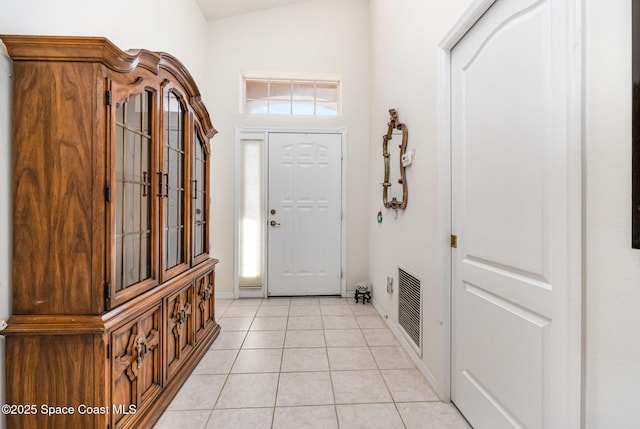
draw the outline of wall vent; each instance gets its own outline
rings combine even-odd
[[[402,268],[398,267],[399,298],[398,321],[409,341],[418,355],[421,357],[422,321],[422,306],[421,279]]]

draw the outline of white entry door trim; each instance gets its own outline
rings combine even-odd
[[[582,3],[578,0],[562,0],[566,6],[566,19],[567,39],[564,49],[566,65],[565,86],[567,128],[566,133],[567,200],[568,230],[565,238],[567,251],[566,284],[566,323],[561,327],[566,333],[567,343],[564,349],[561,366],[567,369],[566,373],[553,375],[561,376],[568,387],[564,395],[556,405],[556,410],[564,411],[551,413],[553,419],[560,417],[564,421],[552,421],[550,427],[580,427],[582,404],[582,341],[582,155],[582,38],[581,25]],[[437,372],[439,376],[436,388],[438,396],[444,400],[449,400],[451,395],[452,293],[452,258],[450,242],[452,231],[451,157],[452,95],[451,68],[451,52],[454,47],[497,0],[475,0],[442,40],[438,50],[438,163],[439,167],[438,180],[438,231],[439,253],[437,266],[439,271],[440,286],[440,321],[441,327],[438,342],[440,354]]]
[[[347,157],[348,149],[348,133],[346,128],[290,128],[270,127],[266,128],[260,127],[236,127],[235,134],[235,169],[234,188],[235,196],[239,195],[240,148],[240,142],[244,139],[262,140],[264,145],[263,150],[263,176],[264,213],[268,215],[269,188],[268,179],[269,173],[268,169],[269,135],[275,133],[312,134],[340,134],[342,141],[342,153],[341,202],[343,215],[341,221],[341,264],[342,270],[340,282],[340,295],[346,296],[347,287],[346,282],[347,277],[346,254],[346,234],[348,206],[347,191],[348,161]],[[235,248],[234,257],[234,287],[233,298],[250,297],[268,297],[268,236],[266,226],[263,240],[263,252],[266,256],[263,262],[262,288],[253,291],[245,289],[241,290],[239,286],[239,225],[238,221],[240,210],[237,196],[234,206],[234,244]]]

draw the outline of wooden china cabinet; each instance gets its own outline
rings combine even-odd
[[[7,418],[8,428],[143,428],[152,426],[221,330],[214,319],[214,271],[217,260],[209,257],[209,208],[210,140],[216,132],[191,75],[177,59],[165,53],[144,50],[123,52],[105,38],[70,37],[0,36],[13,62],[13,273],[12,316],[6,334],[6,403],[19,406]]]

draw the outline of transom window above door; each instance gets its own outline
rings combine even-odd
[[[319,77],[315,75],[304,75],[296,74],[284,75],[280,74],[276,75],[266,73],[262,75],[243,76],[243,99],[244,113],[253,114],[282,115],[333,116],[338,116],[340,112],[340,77],[336,75],[323,75]]]

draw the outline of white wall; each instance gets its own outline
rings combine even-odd
[[[585,428],[640,428],[640,317],[640,250],[631,249],[631,105],[631,0],[617,0],[605,2],[597,0],[585,0],[585,21],[585,161],[586,236],[585,245],[585,330],[586,334],[585,349]]]
[[[584,151],[585,228],[584,233],[584,427],[588,429],[640,427],[640,281],[640,250],[631,249],[631,4],[628,0],[607,2],[584,0]],[[397,295],[387,296],[384,286],[386,276],[394,274],[398,263],[423,277],[423,284],[426,288],[424,363],[438,381],[437,364],[438,296],[434,265],[436,259],[435,196],[437,189],[435,45],[471,1],[431,2],[429,7],[419,0],[392,3],[384,0],[371,0],[372,63],[371,80],[371,138],[385,132],[388,108],[395,107],[409,130],[409,147],[416,147],[416,160],[408,172],[409,202],[406,212],[393,221],[392,211],[382,209],[386,220],[380,225],[370,218],[370,273],[376,301],[394,319],[396,315]],[[382,206],[379,183],[383,174],[380,150],[371,153],[371,212]],[[402,244],[389,247],[392,242]]]
[[[369,168],[368,155],[371,144],[368,133],[369,103],[369,51],[368,0],[313,0],[298,4],[216,20],[209,23],[208,47],[207,51],[209,78],[205,91],[209,99],[213,100],[211,114],[219,133],[213,140],[212,176],[213,184],[213,255],[221,260],[216,269],[216,292],[224,296],[233,293],[234,257],[234,151],[235,127],[347,128],[347,182],[348,204],[346,213],[347,235],[347,288],[351,290],[356,282],[367,278],[367,231],[366,220],[374,216],[368,209]],[[251,70],[341,73],[343,78],[343,101],[342,116],[335,118],[273,117],[260,117],[239,114],[241,72]]]
[[[369,277],[373,285],[374,300],[389,316],[389,320],[397,324],[397,270],[399,265],[422,278],[423,296],[423,362],[437,384],[444,375],[438,373],[440,351],[438,341],[439,330],[443,329],[439,319],[441,298],[438,293],[441,287],[437,265],[438,258],[437,213],[438,170],[437,159],[437,45],[472,0],[409,0],[398,2],[383,0],[370,0],[372,66],[370,116],[371,144],[370,204],[367,222],[369,234]],[[382,150],[382,136],[386,131],[390,108],[396,108],[401,122],[407,125],[409,134],[408,147],[416,150],[415,162],[407,170],[408,196],[407,209],[399,211],[398,218],[394,219],[392,210],[383,208],[381,184],[384,176]],[[386,276],[394,276],[394,294],[386,294]],[[381,208],[385,220],[379,225],[374,215]]]
[[[2,3],[0,15],[0,33],[7,34],[72,35],[105,36],[122,49],[139,48],[169,52],[185,64],[201,87],[205,76],[206,64],[203,54],[206,37],[206,22],[195,0],[112,0],[107,4],[101,1],[91,0],[23,0]],[[11,291],[11,82],[10,76],[11,62],[0,44],[0,286],[0,319],[8,319],[10,315]],[[5,394],[4,381],[4,339],[0,336],[0,404],[4,403]],[[0,415],[0,429],[5,427],[4,417]]]
[[[3,2],[0,18],[0,34],[77,35],[106,37],[123,50],[140,48],[167,52],[177,57],[187,68],[201,88],[205,73],[205,60],[202,55],[205,41],[206,21],[195,0],[113,0],[107,3],[96,0],[23,0],[14,2]]]

